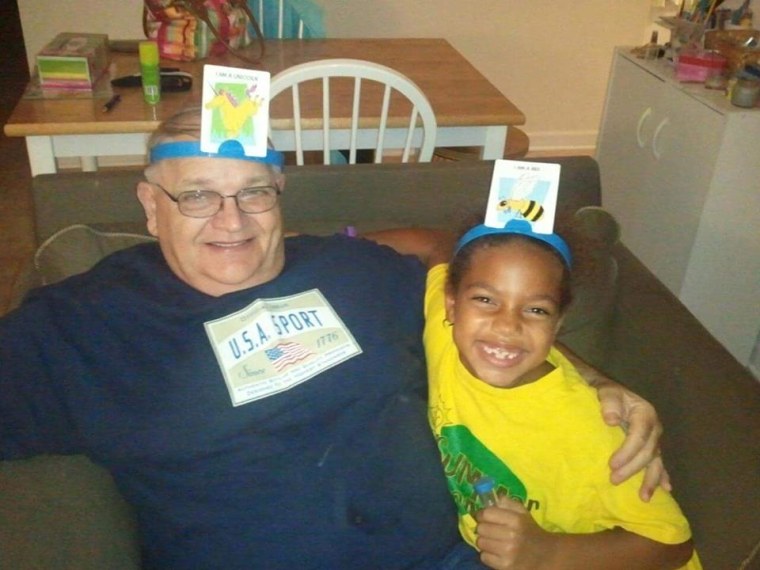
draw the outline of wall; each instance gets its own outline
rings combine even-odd
[[[339,37],[417,36],[422,37],[444,37],[526,114],[527,122],[524,128],[531,138],[531,149],[594,147],[603,104],[613,46],[642,44],[650,10],[650,0],[586,0],[571,3],[552,0],[391,0],[319,0],[328,15],[326,22],[328,34]]]
[[[572,2],[544,0],[315,0],[325,8],[327,35],[335,37],[445,37],[524,112],[527,118],[525,129],[531,137],[531,149],[569,148],[588,149],[594,146],[602,110],[613,46],[644,44],[651,28],[652,6],[659,0],[583,0]],[[142,0],[98,0],[96,9],[87,0],[18,0],[30,66],[40,47],[57,33],[63,31],[86,31],[106,33],[113,39],[141,38]]]
[[[30,65],[34,65],[35,53],[59,32],[82,32],[107,33],[111,39],[136,38],[143,37],[141,19],[143,5],[141,0],[98,0],[94,3],[83,0],[17,0]]]

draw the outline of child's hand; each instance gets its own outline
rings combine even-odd
[[[533,570],[547,567],[554,551],[555,536],[539,527],[521,503],[500,497],[498,506],[486,508],[476,513],[477,529],[477,545],[481,552],[481,561],[490,567],[499,570]]]
[[[692,555],[694,546],[691,540],[678,544],[663,544],[620,528],[578,534],[556,532],[551,533],[540,528],[521,504],[501,497],[497,506],[486,508],[476,513],[477,546],[481,551],[480,558],[482,563],[497,570],[543,570],[559,568],[582,568],[586,570],[607,570],[611,568],[641,569],[648,568],[683,568]]]

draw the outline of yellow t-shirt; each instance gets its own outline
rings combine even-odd
[[[452,328],[444,324],[444,289],[447,265],[438,265],[429,272],[425,302],[426,323],[424,336],[429,378],[429,420],[438,444],[449,487],[458,509],[460,531],[468,544],[475,545],[475,519],[470,515],[480,507],[472,484],[485,474],[495,480],[498,492],[519,499],[542,528],[551,532],[574,533],[591,533],[618,527],[665,544],[680,544],[692,536],[688,523],[670,494],[659,488],[648,504],[640,500],[637,493],[644,475],[640,473],[616,487],[609,482],[609,458],[625,439],[622,430],[603,423],[595,390],[588,386],[572,365],[554,348],[547,359],[556,369],[536,382],[510,389],[496,388],[472,376],[461,363],[452,335]],[[696,552],[686,569],[697,570],[701,568]]]

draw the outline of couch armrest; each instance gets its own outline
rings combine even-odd
[[[0,550],[3,568],[25,569],[42,568],[49,570],[137,570],[141,566],[134,514],[118,493],[109,474],[82,456],[38,456],[30,459],[0,462]]]
[[[616,318],[605,370],[654,404],[665,427],[663,446],[666,463],[674,485],[674,494],[691,523],[696,546],[705,568],[760,568],[760,557],[748,566],[741,566],[760,541],[760,421],[760,383],[713,337],[672,293],[623,245],[614,248],[619,268],[620,284]]]
[[[24,261],[22,266],[19,270],[12,283],[9,301],[6,312],[11,310],[18,306],[28,292],[32,289],[41,285],[42,283],[38,274],[35,270],[33,261],[31,258]]]

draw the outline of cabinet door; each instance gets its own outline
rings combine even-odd
[[[598,152],[602,181],[603,205],[613,213],[621,224],[623,241],[660,280],[677,295],[680,291],[720,143],[723,117],[683,92],[674,84],[645,70],[618,54],[615,60],[599,142]]]
[[[646,177],[647,165],[651,159],[645,147],[651,135],[652,124],[655,119],[652,115],[654,106],[663,88],[663,81],[647,73],[631,62],[617,54],[614,60],[597,147],[597,160],[599,164],[602,184],[602,205],[616,216],[624,231],[638,217],[637,212],[641,205],[634,191],[641,187]]]
[[[646,149],[650,157],[645,177],[636,200],[641,203],[628,229],[628,239],[636,254],[672,292],[679,296],[688,266],[721,143],[724,123],[724,117],[678,89],[670,86],[663,91],[654,111],[653,130]]]

